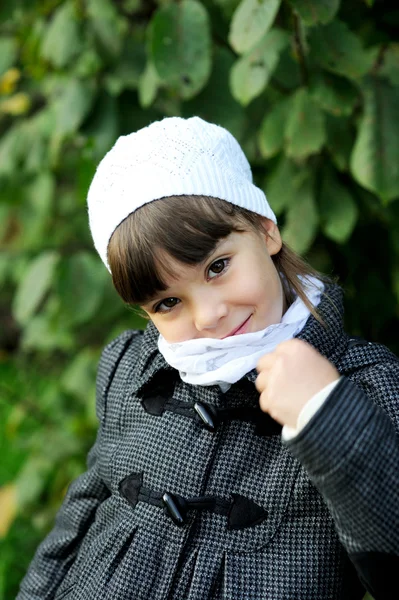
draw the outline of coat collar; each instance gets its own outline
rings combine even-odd
[[[312,345],[323,355],[332,362],[336,361],[346,348],[346,337],[343,330],[343,292],[341,287],[335,284],[326,283],[322,297],[317,309],[324,322],[324,325],[310,315],[303,330],[296,337],[305,341]],[[149,322],[144,332],[139,358],[136,368],[134,391],[139,392],[143,388],[155,386],[165,381],[174,382],[179,380],[179,372],[168,364],[158,349],[158,331],[152,322]],[[257,376],[256,368],[245,375],[245,378],[254,383]]]

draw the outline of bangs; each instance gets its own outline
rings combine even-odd
[[[185,265],[195,265],[203,262],[213,253],[219,241],[234,231],[245,231],[259,228],[259,216],[222,200],[201,196],[178,196],[161,199],[146,204],[126,218],[113,233],[108,248],[108,259],[115,288],[124,301],[129,304],[143,304],[158,293],[167,290],[166,278],[177,277],[165,257],[169,256]]]

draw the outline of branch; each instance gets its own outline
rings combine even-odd
[[[378,54],[374,63],[371,69],[371,73],[373,76],[377,76],[379,70],[383,64],[385,56],[385,54],[388,48],[388,44],[386,43],[381,45],[379,49]]]
[[[302,85],[307,86],[309,78],[308,73],[305,55],[305,52],[301,34],[300,25],[300,20],[298,15],[294,10],[292,14],[294,36],[294,40],[295,48],[299,63],[301,75]]]

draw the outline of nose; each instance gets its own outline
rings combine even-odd
[[[221,299],[217,299],[210,295],[205,296],[196,305],[194,311],[194,323],[196,328],[199,332],[209,330],[215,330],[219,327],[220,322],[227,314],[227,306]]]

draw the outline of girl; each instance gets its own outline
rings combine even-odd
[[[88,457],[88,470],[71,485],[51,533],[40,546],[21,587],[18,600],[82,599],[259,600],[361,600],[367,588],[377,600],[398,598],[396,572],[399,565],[399,362],[384,346],[350,338],[344,333],[341,289],[314,271],[283,244],[273,213],[262,191],[253,185],[249,164],[235,139],[225,129],[196,118],[168,118],[120,139],[99,165],[88,194],[89,220],[94,243],[123,301],[139,305],[151,319],[145,332],[127,330],[105,348],[100,361],[97,380],[98,437]]]

